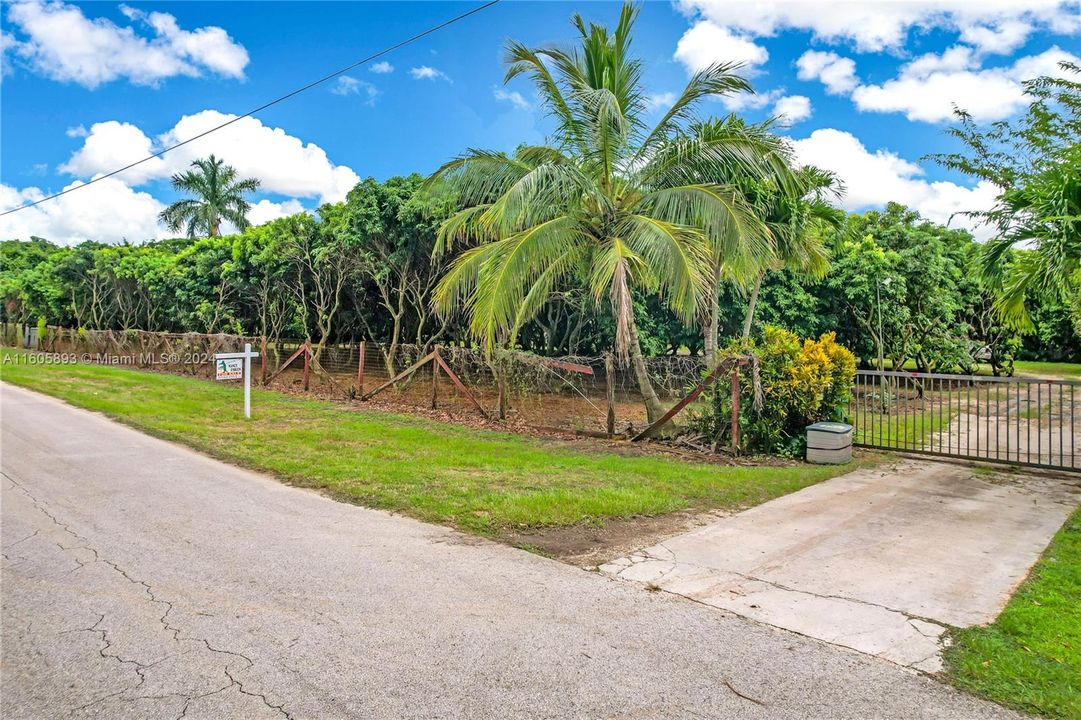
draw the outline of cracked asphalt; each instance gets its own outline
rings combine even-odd
[[[1005,718],[1018,716],[887,662],[737,617],[666,593],[656,593],[514,549],[390,514],[348,505],[210,459],[45,397],[0,383],[0,469],[3,473],[0,518],[2,645],[0,649],[0,713],[6,718],[451,718],[681,718]]]

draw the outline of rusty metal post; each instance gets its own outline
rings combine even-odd
[[[733,455],[739,454],[740,438],[740,429],[739,425],[741,393],[740,382],[740,374],[737,366],[732,372],[732,397],[731,420],[731,435],[732,451]]]
[[[356,393],[358,397],[363,395],[364,389],[365,362],[366,348],[366,341],[361,341],[359,345],[358,359],[357,389]]]
[[[431,407],[434,411],[437,407],[437,401],[438,381],[440,369],[440,364],[438,361],[440,354],[439,346],[436,346],[434,351],[435,361],[432,362]]]
[[[309,390],[310,378],[311,352],[310,345],[306,340],[304,347],[303,382],[303,389],[306,393]]]
[[[608,437],[612,438],[615,434],[615,426],[616,422],[615,411],[614,367],[614,362],[611,353],[606,353],[605,358],[605,371],[606,391],[607,407],[606,428]]]

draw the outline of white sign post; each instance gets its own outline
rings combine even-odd
[[[215,353],[216,380],[236,380],[243,379],[244,385],[244,413],[246,418],[250,418],[251,357],[260,357],[259,352],[252,352],[250,343],[245,343],[244,352],[234,353]]]

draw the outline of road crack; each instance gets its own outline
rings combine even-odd
[[[184,717],[191,702],[223,692],[235,686],[241,694],[261,700],[267,707],[276,711],[289,720],[293,717],[285,708],[283,703],[275,704],[264,694],[247,689],[239,678],[232,673],[254,668],[255,662],[243,653],[214,647],[208,639],[185,635],[181,636],[182,628],[171,624],[169,618],[174,609],[174,602],[157,596],[151,585],[144,580],[134,578],[119,564],[102,556],[91,544],[90,539],[76,532],[58,518],[23,485],[5,472],[0,471],[1,475],[26,496],[36,508],[53,523],[82,544],[68,546],[56,541],[57,548],[69,553],[82,549],[93,554],[93,560],[85,561],[73,555],[77,567],[69,572],[74,572],[90,564],[99,563],[106,565],[130,583],[141,587],[150,602],[165,607],[158,621],[169,634],[175,644],[183,640],[201,642],[209,652],[241,659],[247,664],[239,670],[231,671],[227,661],[223,669],[228,683],[210,692],[191,696],[180,694],[171,694],[160,696],[130,695],[146,682],[144,671],[161,661],[142,663],[136,660],[122,657],[119,653],[107,653],[114,646],[105,629],[100,627],[107,617],[103,613],[90,628],[79,628],[62,632],[92,632],[100,635],[101,644],[98,651],[103,659],[110,659],[126,666],[131,666],[139,679],[135,684],[92,701],[72,710],[73,714],[122,695],[127,695],[124,700],[179,698],[184,700],[184,706],[178,720]],[[40,530],[35,530],[33,534],[17,542],[23,542],[38,534]]]

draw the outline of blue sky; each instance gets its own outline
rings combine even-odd
[[[942,223],[958,210],[987,206],[994,192],[919,159],[954,146],[944,132],[955,101],[986,122],[1010,117],[1021,108],[1020,80],[1056,70],[1056,62],[1081,54],[1081,2],[969,0],[846,3],[842,0],[736,3],[718,0],[645,3],[638,23],[634,46],[646,65],[645,81],[660,113],[696,67],[718,60],[742,60],[758,94],[707,102],[710,115],[736,111],[755,121],[784,111],[798,158],[835,170],[848,185],[844,206],[856,210],[901,200]],[[0,207],[6,209],[124,165],[169,141],[184,138],[474,6],[456,2],[183,2],[73,3],[33,1],[3,4],[3,77],[0,86]],[[429,171],[469,146],[505,149],[543,139],[547,123],[526,80],[503,86],[502,46],[509,37],[532,44],[572,42],[571,14],[611,24],[620,10],[616,3],[505,2],[384,58],[386,65],[362,67],[153,163],[26,211],[0,218],[0,237],[39,235],[62,242],[140,240],[168,235],[154,217],[173,196],[167,178],[194,158],[213,152],[264,183],[252,218],[259,221],[340,199],[358,178]]]

